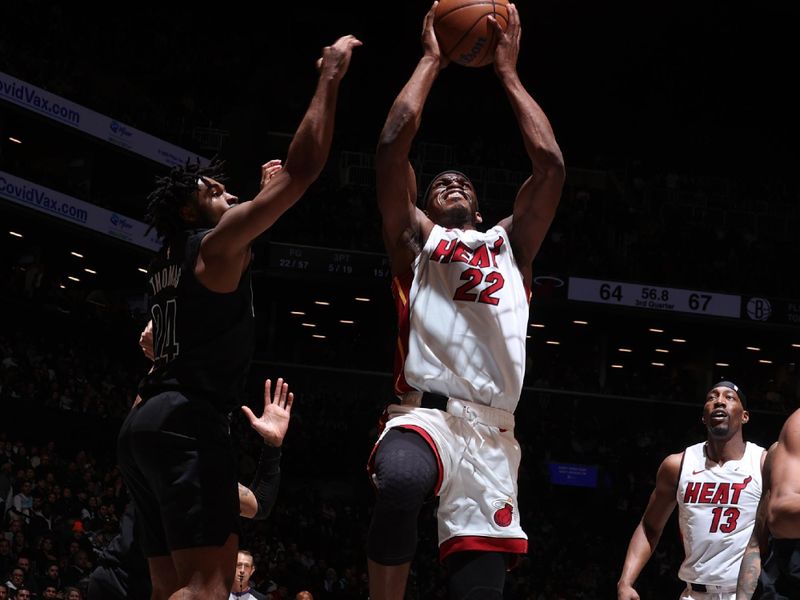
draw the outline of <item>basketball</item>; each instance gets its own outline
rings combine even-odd
[[[452,61],[463,66],[474,67],[485,66],[493,61],[494,49],[497,42],[496,35],[488,20],[488,16],[494,16],[501,28],[505,31],[508,23],[508,0],[440,0],[434,14],[434,29],[442,52]]]

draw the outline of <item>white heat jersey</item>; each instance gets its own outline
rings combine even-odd
[[[443,228],[436,225],[405,279],[395,278],[393,284],[400,332],[395,367],[395,391],[401,396],[417,389],[490,406],[513,413],[519,400],[524,376],[530,293],[526,290],[512,251],[507,232],[499,225],[485,232]]]
[[[735,589],[741,560],[753,529],[762,488],[761,461],[764,448],[747,441],[745,452],[741,459],[728,461],[721,466],[706,458],[704,442],[689,447],[685,450],[677,492],[679,515],[679,525],[686,557],[679,571],[679,578],[684,582],[731,587]]]

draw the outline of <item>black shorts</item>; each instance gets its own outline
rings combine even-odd
[[[229,420],[204,399],[186,396],[177,392],[164,392],[148,399],[132,410],[121,427],[118,439],[118,461],[126,484],[135,504],[138,532],[145,557],[164,556],[175,550],[208,546],[222,546],[231,533],[239,534],[239,504],[236,460],[229,433]]]
[[[800,597],[800,540],[777,539],[771,538],[768,557],[763,563],[759,582],[761,590],[760,600],[795,600]]]
[[[88,600],[150,600],[152,593],[148,564],[143,553],[136,533],[134,517],[135,509],[130,501],[120,519],[120,533],[110,541],[97,557],[97,565],[90,575],[88,589]]]

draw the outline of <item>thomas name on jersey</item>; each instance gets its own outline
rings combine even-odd
[[[151,293],[153,296],[157,295],[160,291],[166,287],[173,287],[177,288],[181,275],[181,266],[172,264],[165,267],[151,276],[149,280],[149,284],[151,288]]]

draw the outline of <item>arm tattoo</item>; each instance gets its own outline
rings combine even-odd
[[[758,544],[749,543],[746,549],[740,567],[738,579],[736,600],[750,600],[752,597],[757,585],[761,569],[761,558]]]

